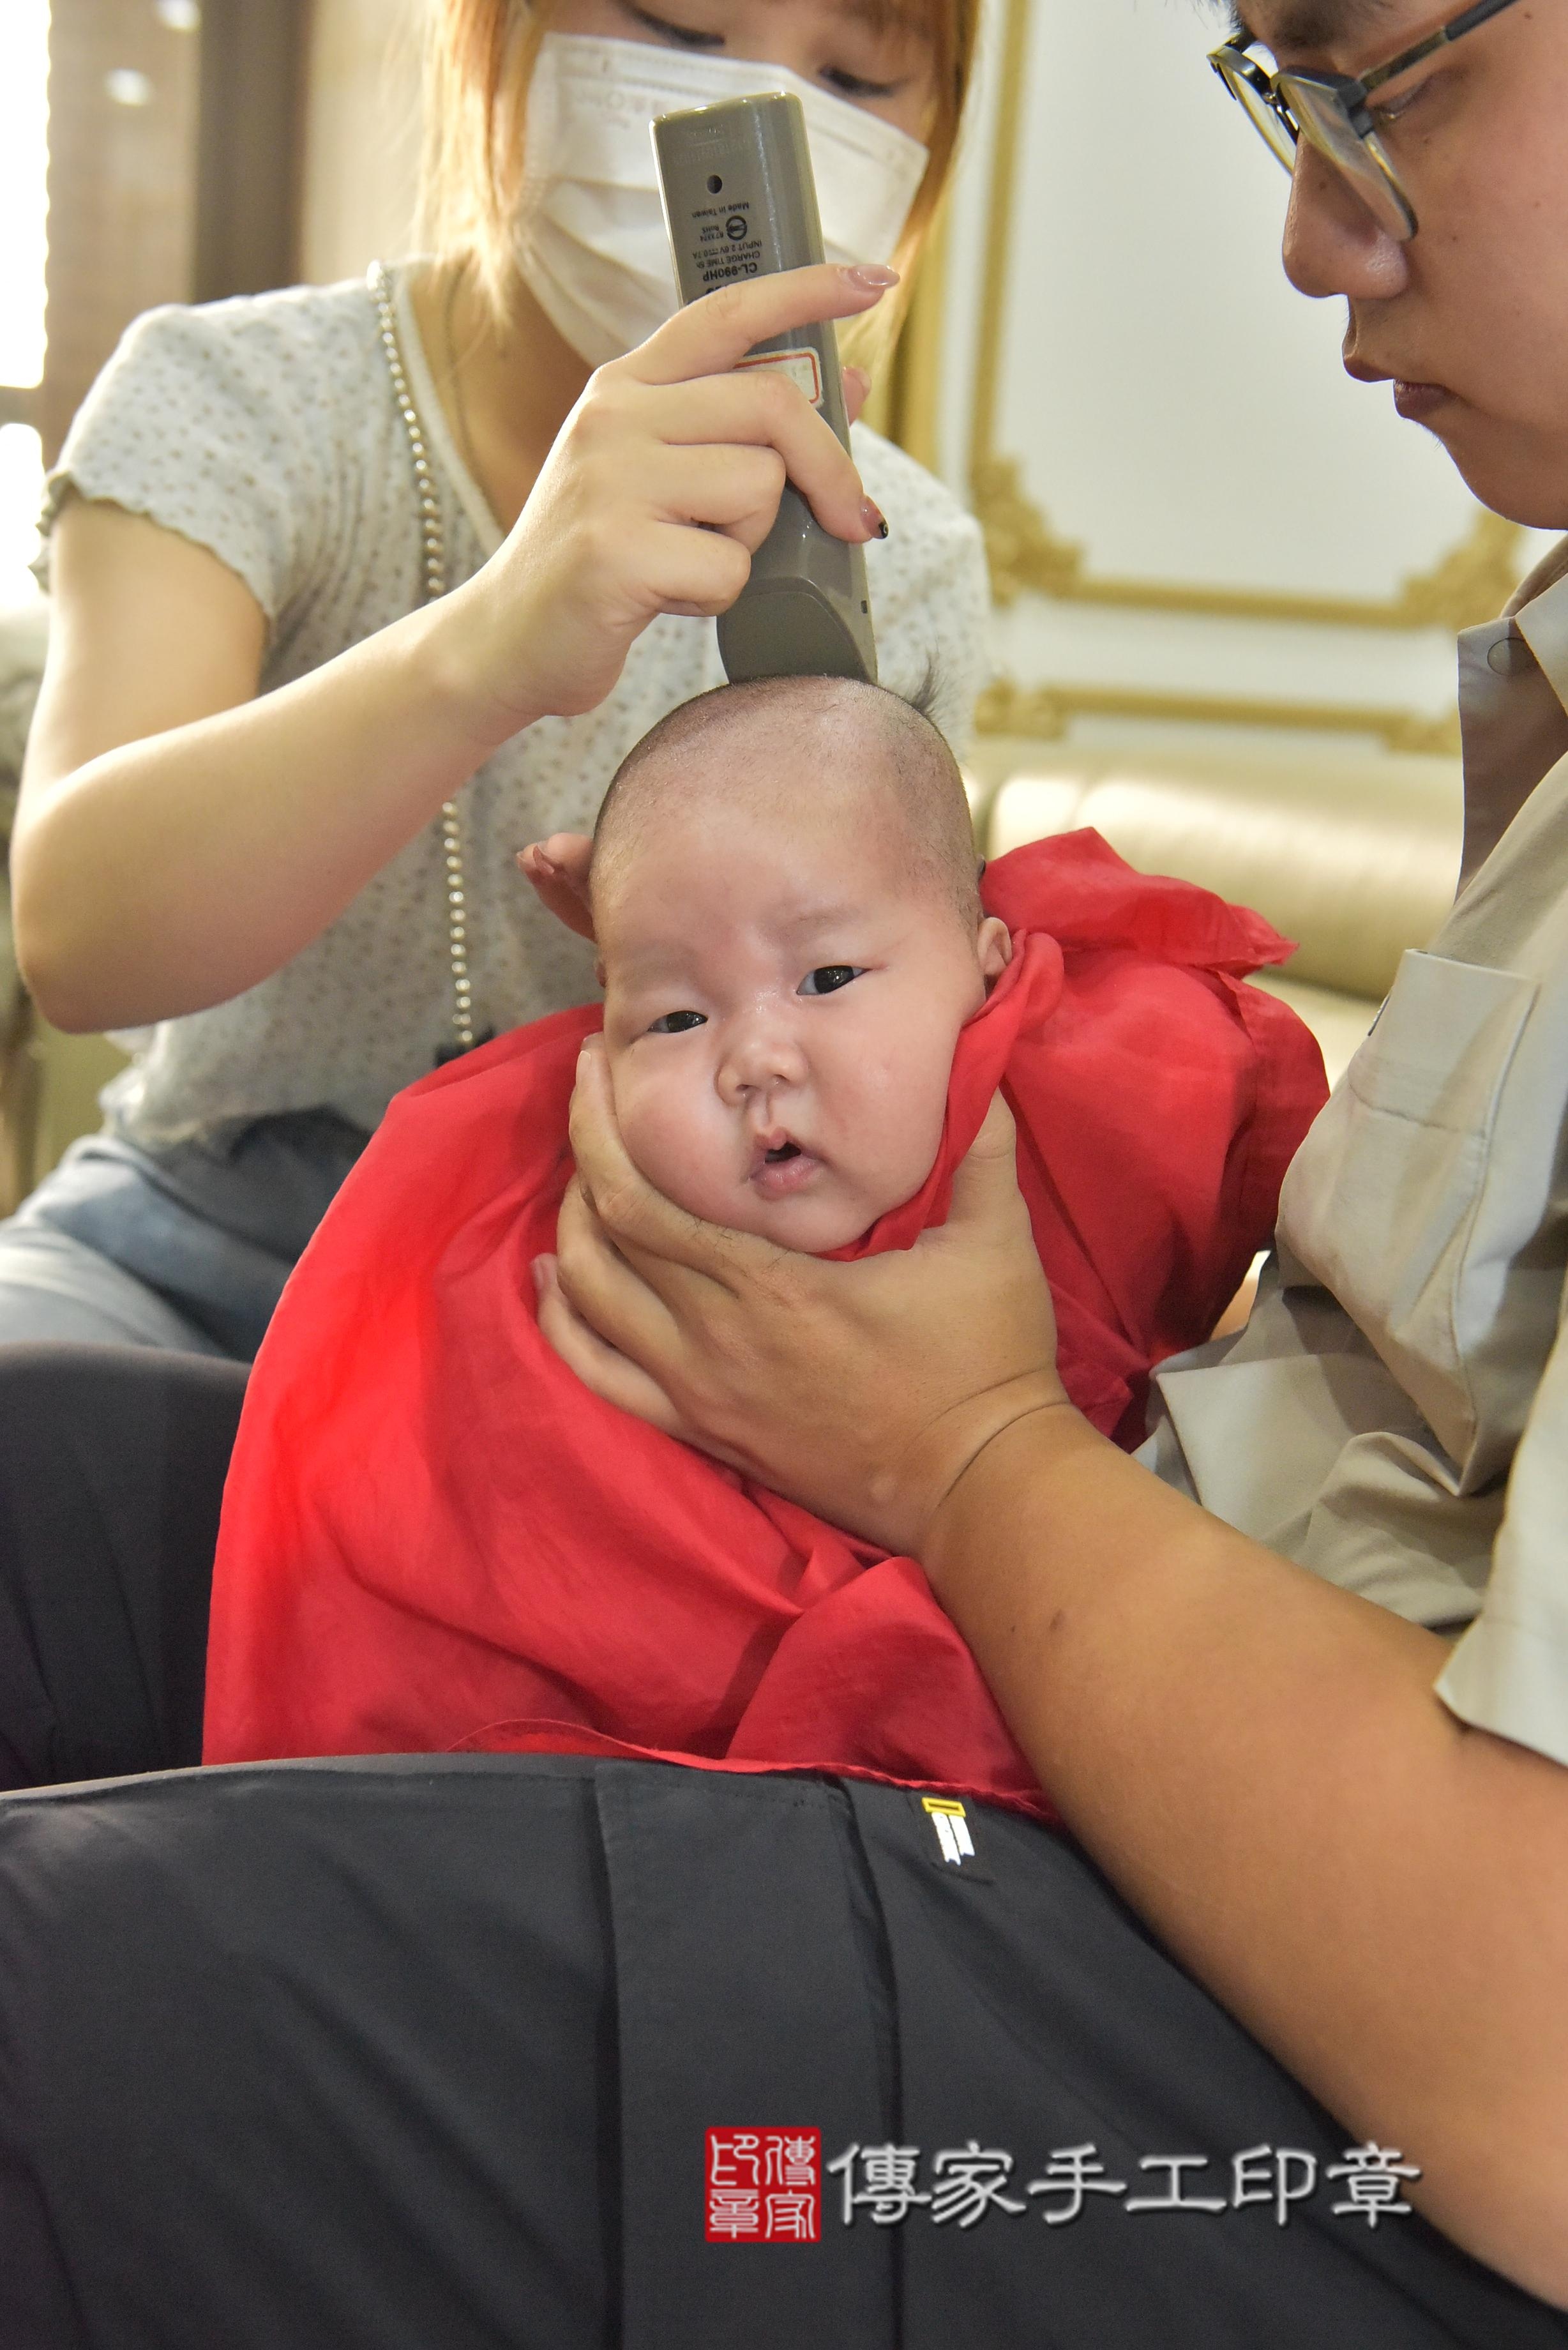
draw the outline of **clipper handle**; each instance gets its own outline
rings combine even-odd
[[[794,96],[775,94],[734,99],[658,118],[651,129],[681,301],[690,303],[722,285],[824,261],[825,255],[803,109]],[[826,674],[876,682],[877,671],[863,552],[823,529],[800,494],[786,484],[775,525],[753,556],[748,585],[717,623],[721,657],[732,683],[772,676]],[[849,438],[834,325],[829,321],[794,330],[755,346],[741,365],[784,369],[824,415],[847,450]]]

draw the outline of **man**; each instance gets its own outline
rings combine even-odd
[[[1092,1435],[1054,1383],[1050,1306],[1033,1268],[1002,1112],[977,1147],[952,1223],[902,1258],[820,1266],[693,1225],[647,1191],[618,1150],[597,1055],[587,1060],[575,1132],[586,1193],[563,1222],[556,1344],[593,1384],[853,1527],[919,1556],[1074,1834],[1167,1945],[1349,2126],[1420,2153],[1416,2200],[1455,2240],[1542,2296],[1568,2304],[1568,1341],[1556,1344],[1568,1236],[1563,1146],[1568,1079],[1568,584],[1558,556],[1524,588],[1515,619],[1469,633],[1461,655],[1469,795],[1465,890],[1429,957],[1408,957],[1377,1030],[1286,1182],[1278,1268],[1242,1340],[1164,1378],[1164,1419],[1140,1467]],[[1284,266],[1303,293],[1349,297],[1345,365],[1441,438],[1479,497],[1525,524],[1568,526],[1568,15],[1547,0],[1485,0],[1443,27],[1425,0],[1258,0],[1219,62],[1273,144],[1295,148]]]

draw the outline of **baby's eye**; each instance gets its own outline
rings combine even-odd
[[[863,974],[861,968],[846,965],[826,965],[813,969],[802,982],[798,993],[805,995],[824,995],[838,991]]]
[[[693,1010],[683,1009],[660,1016],[650,1023],[647,1033],[654,1035],[677,1035],[686,1033],[705,1024],[705,1015]]]

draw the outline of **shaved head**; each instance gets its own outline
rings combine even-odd
[[[772,813],[809,790],[818,804],[840,806],[846,819],[878,821],[890,830],[913,887],[936,890],[971,926],[980,920],[978,863],[967,796],[953,754],[938,728],[910,704],[881,688],[850,681],[808,677],[768,680],[714,690],[674,710],[633,747],[610,784],[595,827],[592,879],[595,899],[615,885],[648,825],[670,813],[696,820],[702,801],[713,799]]]

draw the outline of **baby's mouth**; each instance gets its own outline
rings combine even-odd
[[[815,1155],[784,1135],[775,1140],[761,1138],[755,1149],[748,1179],[754,1189],[765,1198],[772,1200],[791,1196],[805,1186],[820,1170],[823,1163]]]

